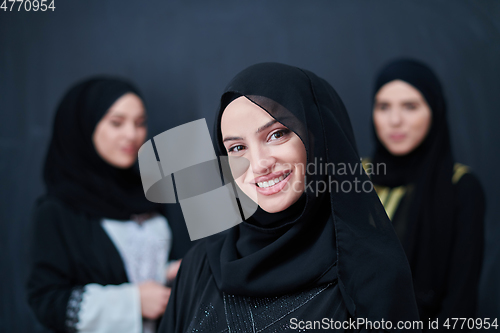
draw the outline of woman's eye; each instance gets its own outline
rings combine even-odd
[[[116,127],[120,127],[121,126],[121,122],[115,121],[111,121],[112,126]]]
[[[229,148],[228,152],[239,152],[241,151],[246,147],[242,145],[237,145],[235,146],[234,146],[230,148]]]
[[[415,110],[417,109],[417,105],[412,103],[413,104],[406,104],[405,107],[407,110]]]
[[[376,106],[376,110],[378,110],[385,111],[389,109],[389,105],[384,103],[385,104],[379,104]]]
[[[275,140],[279,139],[283,137],[288,133],[289,133],[289,130],[279,130],[275,132],[271,135],[270,141],[271,140]]]

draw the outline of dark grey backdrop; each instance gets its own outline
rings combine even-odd
[[[265,1],[134,1],[130,0],[100,1],[81,1],[55,0],[56,12],[16,12],[0,12],[0,297],[0,332],[42,332],[26,304],[23,287],[27,272],[27,237],[30,223],[29,214],[35,198],[43,193],[41,170],[56,105],[66,89],[77,80],[94,74],[109,73],[131,78],[144,92],[150,114],[150,134],[154,135],[175,126],[204,117],[212,124],[220,92],[233,75],[250,64],[265,61],[278,61],[309,69],[328,80],[338,90],[350,113],[361,153],[366,157],[371,151],[369,124],[371,88],[375,71],[387,61],[398,56],[411,56],[429,63],[441,78],[448,101],[453,145],[457,161],[470,165],[481,180],[487,194],[486,254],[481,287],[480,310],[482,316],[495,317],[500,315],[500,230],[498,201],[500,197],[498,167],[500,69],[500,4],[494,1]]]

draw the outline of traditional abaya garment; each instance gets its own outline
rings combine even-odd
[[[137,167],[121,169],[106,163],[96,151],[92,138],[96,126],[114,102],[126,93],[140,95],[136,88],[124,81],[110,78],[94,78],[76,85],[66,94],[58,108],[54,124],[52,137],[45,162],[44,175],[47,193],[37,201],[33,214],[34,226],[32,255],[33,263],[27,286],[29,304],[40,322],[45,326],[57,332],[144,332],[154,332],[155,322],[142,319],[138,283],[150,280],[165,283],[165,269],[172,241],[172,232],[162,212],[162,206],[146,201]]]
[[[398,331],[395,324],[399,321],[418,319],[408,263],[395,233],[374,191],[367,185],[368,191],[325,191],[317,193],[315,186],[328,179],[341,183],[366,182],[371,185],[361,166],[349,118],[341,99],[327,82],[309,71],[277,63],[262,63],[250,67],[241,72],[230,82],[222,96],[215,126],[215,145],[221,154],[225,154],[220,125],[223,111],[230,102],[243,95],[296,134],[306,147],[308,163],[345,163],[357,168],[355,174],[307,173],[306,190],[298,201],[283,211],[271,214],[259,208],[250,218],[225,232],[206,238],[193,247],[183,260],[159,332],[254,332],[317,331],[320,322],[332,329],[335,321],[342,323],[349,320],[390,321],[394,326],[388,331]],[[338,331],[357,331],[359,326],[344,326]],[[366,326],[360,325],[359,330],[366,330]]]
[[[411,85],[420,92],[431,109],[432,117],[430,130],[422,143],[409,154],[402,156],[392,155],[375,134],[376,150],[371,162],[375,171],[376,165],[385,164],[385,172],[373,173],[372,180],[401,241],[406,253],[411,267],[417,302],[422,320],[426,322],[430,318],[438,318],[441,325],[449,318],[473,318],[475,314],[477,293],[483,253],[483,223],[485,208],[484,194],[479,182],[466,166],[454,162],[451,149],[449,132],[446,117],[446,105],[441,86],[435,74],[425,65],[414,60],[402,59],[388,64],[378,75],[373,96],[386,84],[394,80],[401,80]]]

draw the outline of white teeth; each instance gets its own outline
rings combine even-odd
[[[259,182],[257,183],[258,187],[262,188],[266,188],[272,186],[273,186],[280,182],[287,177],[291,173],[287,173],[287,174],[282,175],[279,177],[274,179],[267,182]]]

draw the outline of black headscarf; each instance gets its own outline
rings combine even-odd
[[[207,243],[209,265],[220,290],[232,294],[259,297],[289,294],[337,280],[346,306],[352,316],[367,318],[371,320],[414,320],[418,318],[407,260],[391,225],[374,191],[357,193],[353,190],[349,192],[335,191],[316,194],[313,187],[307,187],[303,196],[292,206],[280,213],[272,214],[259,210],[248,220],[224,233],[210,237]],[[337,167],[340,162],[361,168],[360,161],[349,118],[341,99],[327,82],[309,71],[277,63],[262,63],[250,67],[241,72],[230,82],[222,96],[215,127],[216,146],[221,154],[226,154],[222,142],[220,122],[223,111],[230,102],[240,96],[244,96],[267,112],[274,118],[298,135],[306,147],[308,163],[334,163]],[[362,183],[369,180],[366,174],[357,168],[354,174],[340,172],[331,176],[340,184],[345,181],[354,185],[356,179]],[[318,173],[307,175],[307,183],[327,181],[328,175]]]
[[[131,84],[120,79],[101,77],[97,77],[79,83],[68,91],[59,105],[55,118],[52,137],[45,162],[44,173],[44,178],[48,193],[58,198],[77,211],[85,213],[93,217],[102,217],[120,220],[129,220],[133,214],[140,214],[159,210],[159,206],[150,202],[145,198],[139,173],[136,166],[126,169],[121,169],[113,166],[104,161],[98,154],[94,146],[92,138],[96,126],[114,102],[126,93],[133,93],[140,96],[138,90]]]
[[[431,127],[425,139],[416,149],[404,156],[394,156],[386,149],[377,136],[373,125],[376,148],[372,164],[386,163],[386,174],[377,174],[372,176],[372,180],[375,184],[392,187],[411,184],[413,188],[408,199],[410,203],[404,212],[397,212],[397,218],[406,221],[398,221],[407,225],[405,234],[401,240],[412,269],[417,300],[423,316],[433,316],[439,309],[437,300],[442,299],[452,246],[453,231],[453,204],[454,200],[452,180],[454,162],[451,149],[449,132],[446,116],[446,104],[439,80],[430,68],[418,61],[407,59],[402,59],[392,62],[383,68],[377,77],[373,94],[374,100],[377,93],[385,84],[395,80],[401,80],[415,87],[424,97],[432,112]]]

